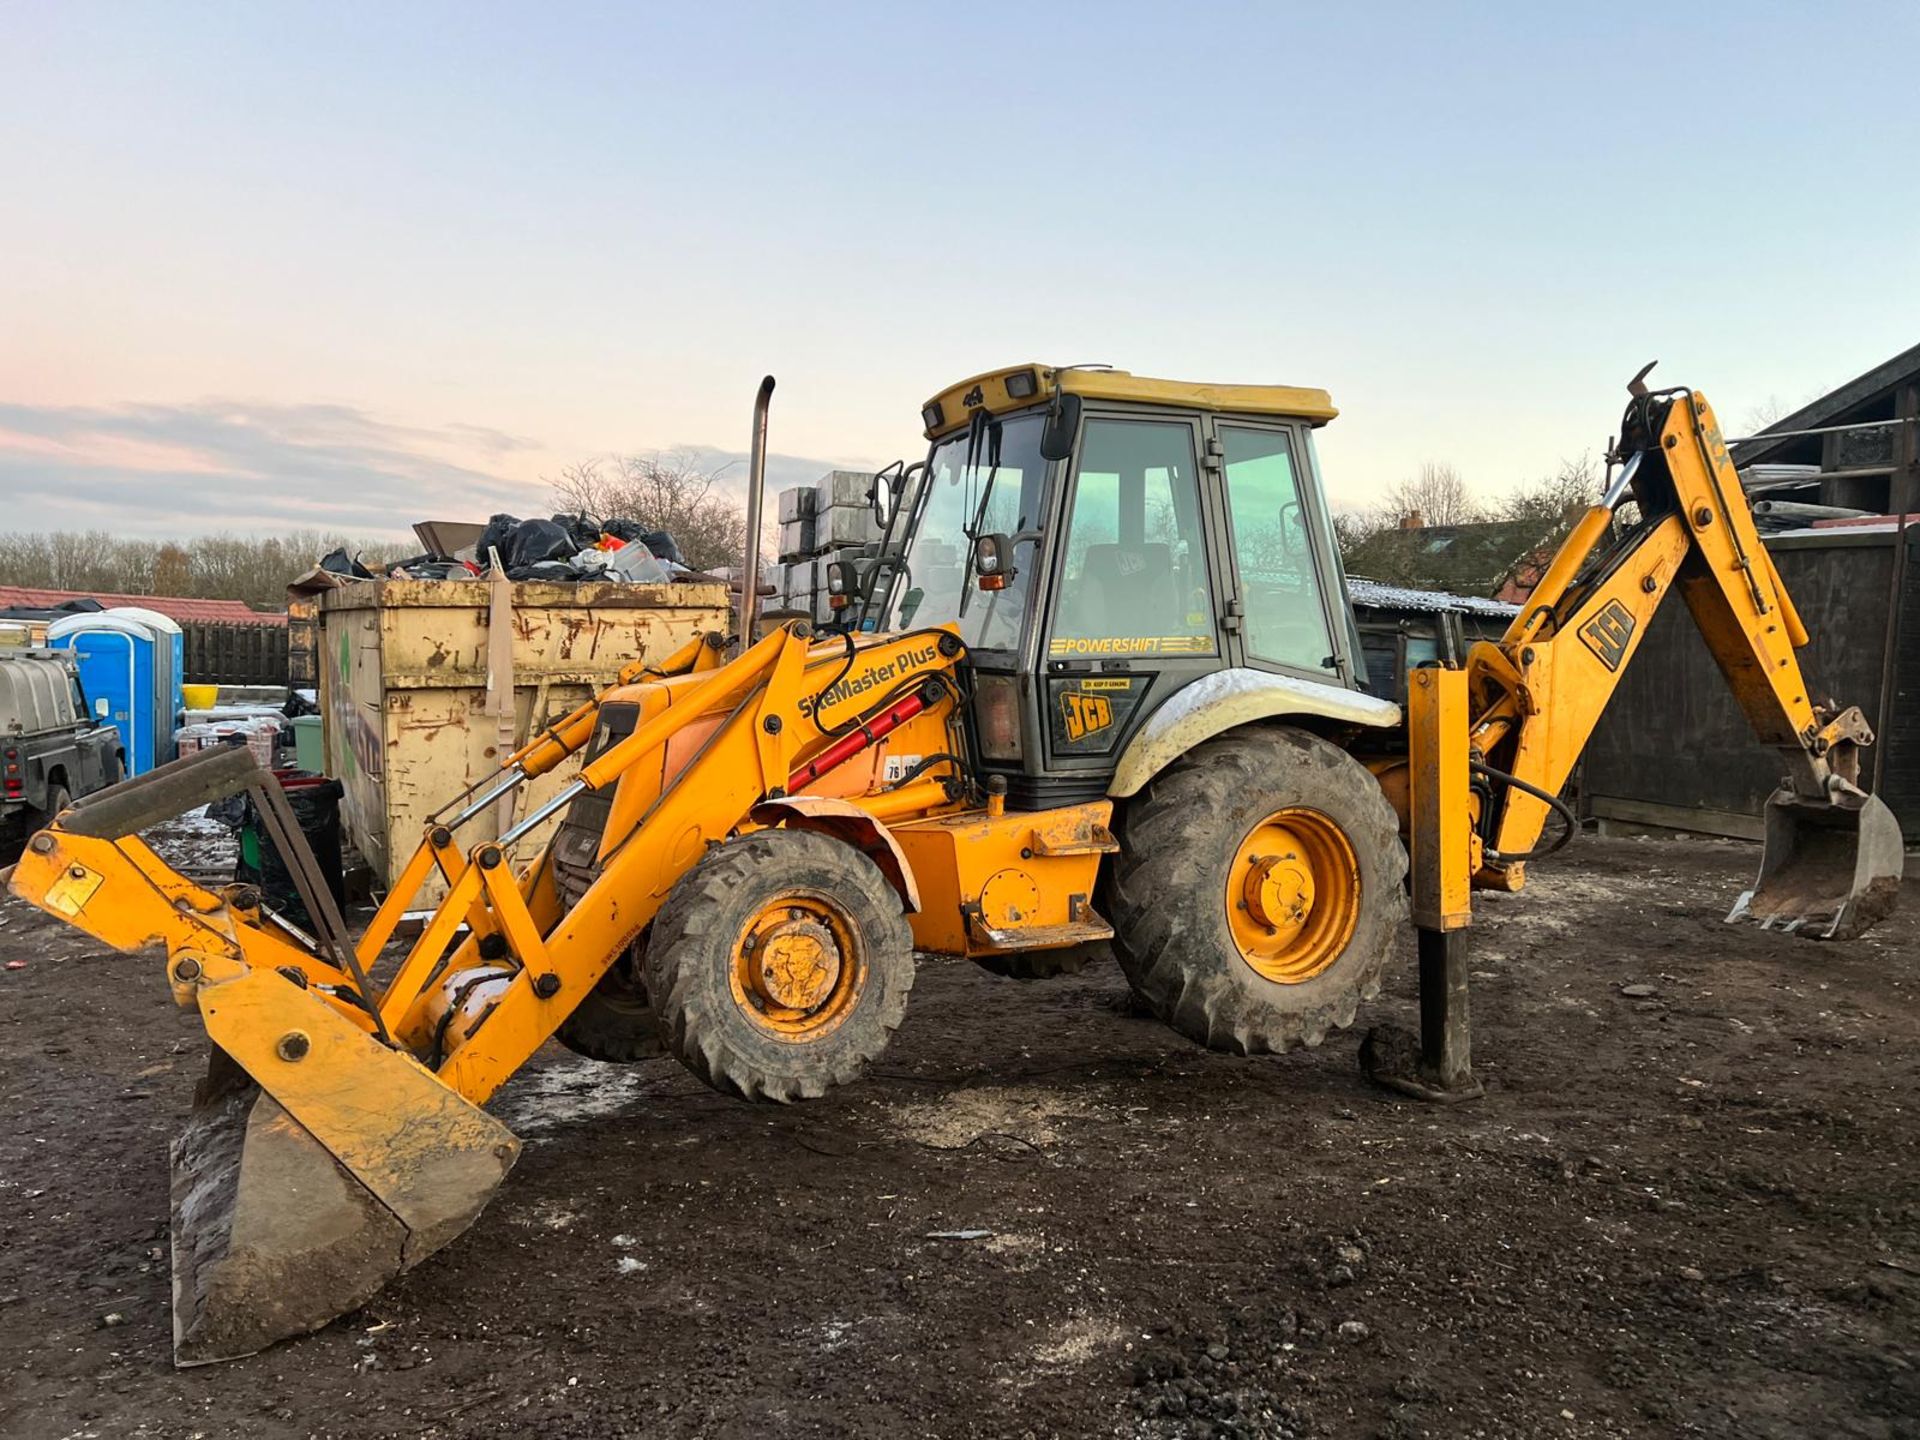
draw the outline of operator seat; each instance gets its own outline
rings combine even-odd
[[[1168,633],[1182,612],[1175,602],[1170,546],[1162,541],[1132,545],[1113,543],[1088,546],[1080,585],[1070,588],[1063,601],[1061,631],[1077,637],[1113,637],[1158,636]]]

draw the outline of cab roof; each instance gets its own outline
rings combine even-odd
[[[928,401],[921,412],[926,436],[930,441],[963,429],[977,410],[997,415],[1032,407],[1049,400],[1056,390],[1097,401],[1124,402],[1170,408],[1300,419],[1318,427],[1339,414],[1324,388],[1187,382],[1139,376],[1121,370],[1071,367],[1057,368],[1035,363],[986,372],[955,384]]]

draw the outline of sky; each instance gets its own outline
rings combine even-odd
[[[777,376],[771,434],[776,484],[920,452],[919,404],[960,377],[1018,363],[1100,362],[1168,378],[1326,386],[1344,413],[1319,438],[1335,506],[1360,509],[1434,459],[1489,495],[1604,446],[1640,364],[1709,395],[1730,433],[1768,403],[1793,407],[1920,340],[1920,111],[1911,102],[1920,8],[1909,4],[1619,6],[1375,4],[840,5],[124,4],[0,3],[0,528],[105,528],[150,535],[308,527],[393,536],[415,519],[539,513],[561,466],[595,454],[693,448],[718,466],[744,452],[758,378]]]

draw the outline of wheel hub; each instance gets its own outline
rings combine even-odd
[[[1314,978],[1337,958],[1354,932],[1359,912],[1359,873],[1352,846],[1333,819],[1317,811],[1297,806],[1275,812],[1252,828],[1233,855],[1225,889],[1228,928],[1242,959],[1263,978],[1281,984],[1296,984]]]
[[[1273,827],[1289,847],[1280,853],[1254,856],[1243,887],[1247,911],[1254,922],[1263,926],[1278,937],[1291,938],[1304,926],[1315,902],[1315,887],[1311,868],[1302,860],[1298,840],[1282,827]]]
[[[753,993],[763,1001],[783,1009],[807,1012],[816,1009],[835,987],[841,970],[841,958],[831,931],[811,918],[789,918],[757,934],[751,970]]]
[[[830,900],[809,894],[785,896],[766,905],[747,926],[733,952],[731,986],[735,1002],[754,1023],[785,1041],[808,1041],[832,1031],[857,1004],[864,977],[864,963],[856,934]]]

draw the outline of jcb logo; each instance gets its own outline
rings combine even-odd
[[[1077,741],[1110,727],[1113,722],[1112,702],[1103,696],[1067,691],[1061,697],[1066,731],[1069,741]]]
[[[1610,671],[1618,671],[1635,628],[1634,616],[1617,600],[1610,600],[1606,606],[1579,630],[1580,638]]]

